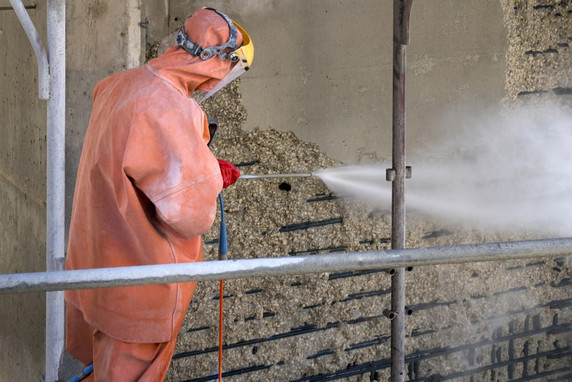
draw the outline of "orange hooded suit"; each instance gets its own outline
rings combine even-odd
[[[206,115],[189,95],[196,89],[208,90],[229,72],[232,63],[215,57],[205,61],[190,55],[179,47],[174,47],[142,67],[118,73],[101,81],[96,85],[93,96],[93,107],[80,161],[75,190],[66,263],[66,269],[80,269],[202,261],[201,235],[211,227],[216,213],[216,197],[223,185],[219,164],[207,146],[209,135]],[[171,342],[170,354],[163,355],[161,376],[166,372],[181,323],[197,283],[170,284],[67,291],[65,295],[68,304],[67,325],[68,351],[83,363],[94,362],[95,375],[103,375],[108,361],[98,361],[96,353],[114,354],[111,347],[104,351],[91,348],[94,343],[95,334],[126,343],[155,344]],[[227,41],[229,28],[226,22],[212,10],[202,9],[185,21],[186,34],[202,46],[219,45]]]

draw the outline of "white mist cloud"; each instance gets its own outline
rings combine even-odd
[[[406,181],[406,201],[408,208],[456,221],[473,222],[493,228],[519,228],[568,235],[572,235],[572,113],[551,106],[505,111],[489,111],[447,118],[446,133],[439,142],[413,154],[413,178]],[[336,193],[354,196],[385,207],[391,202],[391,183],[385,180],[385,169],[391,165],[380,165],[374,166],[352,166],[322,170],[315,173]]]

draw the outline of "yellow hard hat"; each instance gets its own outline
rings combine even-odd
[[[239,55],[240,60],[247,66],[246,71],[251,66],[254,56],[254,47],[250,37],[248,33],[237,23],[234,20],[233,23],[234,25],[241,34],[243,39],[242,44],[238,49],[230,53]]]
[[[254,47],[251,39],[248,33],[237,23],[231,19],[225,14],[213,8],[203,8],[214,11],[226,21],[229,27],[229,37],[226,43],[216,46],[202,47],[198,44],[192,41],[186,33],[183,25],[178,34],[176,40],[177,45],[181,47],[190,54],[203,60],[208,60],[216,56],[223,60],[227,59],[233,63],[234,65],[230,72],[215,85],[199,102],[200,103],[210,97],[232,81],[248,70],[252,64],[254,55]],[[238,46],[238,32],[240,32],[242,37],[242,44]]]

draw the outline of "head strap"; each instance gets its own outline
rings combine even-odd
[[[199,57],[203,60],[207,60],[217,54],[221,60],[228,59],[232,62],[236,62],[239,58],[237,54],[233,52],[239,48],[237,41],[238,32],[232,20],[225,14],[213,8],[205,8],[215,12],[223,18],[227,23],[229,27],[229,38],[227,42],[222,45],[203,48],[198,44],[193,42],[186,33],[183,25],[178,34],[176,40],[176,44],[193,56]],[[224,50],[230,50],[227,52]]]

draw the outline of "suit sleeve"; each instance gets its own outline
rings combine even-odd
[[[160,223],[177,236],[187,239],[201,235],[210,229],[216,214],[216,198],[222,187],[222,179],[218,163],[206,143],[208,139],[208,127],[205,114],[195,103],[182,107],[170,107],[169,102],[159,99],[153,101],[154,105],[144,105],[134,117],[125,153],[123,165],[124,171],[134,185],[144,193],[155,206]]]

